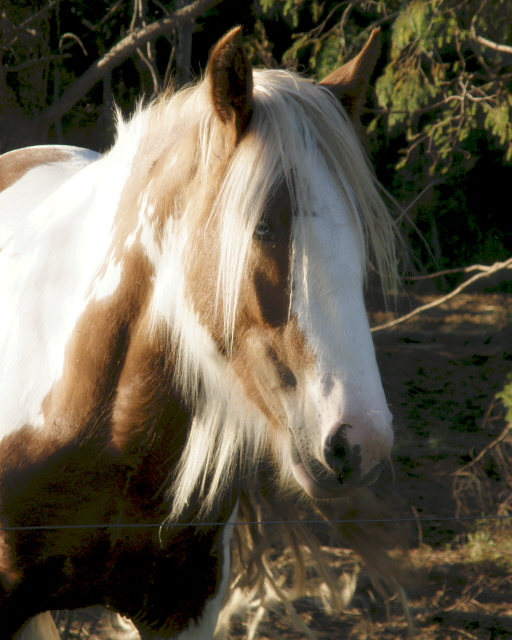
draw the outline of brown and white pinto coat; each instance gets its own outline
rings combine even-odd
[[[42,147],[11,152],[0,158],[0,284],[2,365],[0,379],[0,637],[12,637],[33,616],[50,609],[71,609],[100,603],[132,619],[144,638],[206,638],[212,635],[229,575],[229,544],[242,478],[265,460],[278,487],[327,499],[373,481],[389,454],[392,442],[391,421],[377,370],[362,297],[366,243],[372,247],[383,272],[392,265],[392,229],[353,129],[335,94],[356,119],[379,48],[376,32],[359,56],[318,86],[288,72],[253,72],[243,50],[239,28],[224,36],[213,51],[204,81],[138,111],[130,123],[119,123],[118,141],[105,157],[73,147]],[[143,527],[164,522],[179,523],[172,527]],[[226,524],[186,526],[196,521]]]

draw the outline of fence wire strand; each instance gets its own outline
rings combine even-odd
[[[417,518],[419,517],[383,519],[351,519],[329,520],[294,520],[272,521],[241,521],[232,523],[224,522],[190,522],[184,523],[180,522],[146,523],[115,523],[93,524],[58,525],[16,526],[10,527],[0,527],[0,531],[10,532],[25,531],[63,530],[84,529],[132,528],[154,528],[232,526],[245,525],[284,525],[307,524],[341,524],[372,523],[376,524],[383,523],[430,522],[500,520],[512,519],[512,515],[496,515],[439,517]]]

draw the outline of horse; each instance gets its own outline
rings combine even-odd
[[[357,121],[380,49],[378,30],[373,33],[361,53],[318,84],[286,70],[253,70],[243,47],[241,29],[235,27],[214,46],[203,80],[176,92],[168,91],[148,105],[140,104],[129,121],[118,117],[116,142],[104,156],[82,148],[52,145],[16,150],[0,156],[0,353],[0,637],[44,638],[48,611],[101,605],[132,620],[143,640],[212,638],[230,573],[230,544],[244,481],[262,469],[279,496],[301,495],[313,501],[335,500],[375,481],[389,456],[393,441],[392,420],[382,388],[364,304],[365,273],[370,254],[379,272],[394,277],[394,225],[383,203],[357,131]]]

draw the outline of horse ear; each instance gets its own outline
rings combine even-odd
[[[242,45],[242,27],[236,27],[229,32],[218,42],[210,56],[207,73],[210,78],[213,103],[216,111],[223,123],[235,122],[238,139],[243,135],[250,121],[253,109],[253,91],[252,68]]]
[[[361,111],[364,104],[369,85],[370,78],[381,52],[381,40],[380,27],[373,30],[367,43],[358,55],[325,78],[320,84],[330,90],[341,102],[352,119],[358,120]]]

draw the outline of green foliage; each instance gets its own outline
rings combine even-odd
[[[497,11],[510,12],[510,3],[500,0],[493,3],[467,2],[462,4],[451,0],[414,0],[403,5],[391,31],[390,61],[377,83],[377,95],[389,135],[403,135],[407,144],[395,168],[401,169],[408,165],[413,172],[448,173],[454,161],[463,162],[468,168],[472,153],[463,145],[472,131],[484,128],[505,153],[506,160],[512,159],[512,144],[510,70],[503,56],[490,47],[485,48],[476,39],[476,28],[485,32],[487,24],[495,19]],[[510,29],[504,22],[499,38],[502,45],[510,37]]]
[[[512,424],[512,373],[510,373],[507,378],[508,381],[506,383],[503,390],[497,394],[496,393],[496,398],[501,400],[507,411],[506,416],[506,421]]]
[[[272,12],[276,13],[280,13],[291,20],[294,28],[298,27],[299,15],[301,9],[305,3],[304,0],[260,0],[259,3],[263,12],[268,14]]]
[[[429,46],[428,40],[425,36],[429,26],[429,5],[422,0],[416,0],[406,5],[400,13],[394,23],[393,28],[394,35],[391,50],[391,59],[396,60],[399,56],[402,50],[411,45],[417,48],[420,46]]]
[[[509,570],[512,568],[512,539],[510,535],[510,525],[506,522],[494,522],[487,520],[476,521],[473,531],[467,534],[465,549],[467,556],[467,561],[474,563],[493,562],[496,566],[505,568]]]
[[[483,107],[485,114],[484,127],[491,131],[498,139],[501,145],[505,146],[506,154],[506,160],[511,162],[512,158],[512,95],[508,93],[503,96],[502,102],[497,106],[492,109],[488,104],[484,104]]]
[[[315,52],[314,63],[317,75],[322,78],[326,77],[330,72],[340,66],[342,62],[338,35],[332,34],[323,42],[323,46],[317,51]]]
[[[224,0],[200,18],[194,42],[193,70],[204,69],[211,45],[233,24],[244,24],[248,54],[255,66],[294,68],[320,80],[359,52],[374,27],[382,28],[385,54],[374,77],[374,91],[363,119],[369,134],[369,145],[379,178],[395,199],[408,209],[403,224],[412,244],[416,265],[428,270],[503,259],[512,253],[512,230],[497,219],[502,215],[499,195],[508,181],[505,168],[512,160],[512,1],[503,0],[258,0],[248,3]],[[134,26],[150,23],[174,8],[174,1],[149,0],[138,5],[128,0],[114,4],[109,0],[64,0],[49,6],[41,0],[4,0],[0,48],[7,89],[3,88],[0,73],[0,119],[8,88],[27,118],[43,112],[100,56],[104,54]],[[151,72],[141,56],[134,56],[116,68],[104,87],[100,82],[50,132],[50,140],[103,147],[107,144],[112,100],[128,111],[139,94],[152,95],[155,75],[169,77],[177,35],[172,33],[153,42],[143,56],[152,55]],[[136,5],[144,16],[132,14]]]

